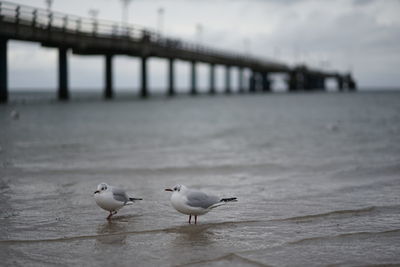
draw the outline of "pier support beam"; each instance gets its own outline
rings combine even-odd
[[[325,77],[321,76],[319,79],[319,89],[323,91],[327,90],[326,89],[325,82]]]
[[[59,64],[58,68],[59,72],[58,81],[59,81],[58,92],[58,99],[63,101],[69,99],[68,77],[68,61],[67,56],[68,48],[63,47],[59,47]]]
[[[295,72],[291,71],[288,74],[286,81],[287,81],[287,91],[290,92],[295,91],[295,82],[296,78],[295,76]]]
[[[356,83],[352,77],[351,73],[348,73],[345,77],[346,84],[347,86],[347,90],[350,91],[355,91],[356,89]]]
[[[270,82],[268,73],[262,73],[262,91],[265,92],[270,92],[271,90]]]
[[[209,92],[210,94],[214,94],[216,93],[215,84],[215,64],[210,64],[209,83]]]
[[[325,88],[325,79],[323,75],[315,74],[314,75],[310,75],[310,78],[311,90],[316,91],[323,91]]]
[[[7,39],[1,38],[0,39],[0,103],[6,103],[8,100],[8,83],[7,79],[8,74],[7,63]]]
[[[169,65],[168,72],[168,96],[174,96],[175,94],[174,77],[174,60],[173,58],[169,58],[168,61]]]
[[[311,90],[313,86],[312,85],[312,79],[311,75],[310,75],[306,72],[302,72],[302,78],[301,89],[304,91],[309,91]]]
[[[336,78],[337,80],[338,91],[342,92],[344,89],[344,85],[343,78],[340,76],[339,76]]]
[[[349,90],[350,91],[356,91],[357,89],[357,85],[354,79],[350,78],[350,80],[348,84]]]
[[[244,92],[243,77],[243,68],[240,67],[238,71],[238,91],[239,93],[243,93]]]
[[[105,79],[104,98],[107,99],[112,99],[114,95],[113,90],[112,64],[113,55],[109,54],[106,54],[105,57]]]
[[[196,77],[196,63],[197,62],[193,61],[191,63],[191,87],[190,94],[193,95],[197,95]]]
[[[149,93],[148,94],[147,79],[147,60],[148,58],[144,56],[144,57],[141,58],[141,82],[140,97],[144,98],[148,97]]]
[[[313,74],[307,74],[307,87],[308,91],[316,91],[318,88],[318,84],[317,77]]]
[[[227,65],[226,67],[225,78],[225,92],[226,94],[230,94],[231,92],[231,84],[230,69],[231,67]]]
[[[255,93],[256,91],[256,72],[252,70],[249,78],[249,92],[251,93]]]

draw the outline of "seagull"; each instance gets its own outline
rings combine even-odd
[[[194,216],[195,220],[195,224],[197,224],[197,216],[202,215],[208,212],[212,209],[228,202],[237,201],[237,197],[227,198],[220,198],[216,196],[212,195],[196,190],[192,189],[188,189],[186,186],[177,184],[172,189],[170,188],[165,189],[165,191],[173,192],[171,196],[171,203],[174,208],[179,212],[189,215],[189,219],[188,223],[191,224],[191,217]]]
[[[140,198],[135,198],[129,197],[123,189],[122,189],[107,185],[106,183],[101,183],[97,186],[97,190],[94,193],[94,198],[98,206],[105,210],[109,211],[110,213],[106,220],[110,220],[112,216],[116,214],[123,206],[130,205],[136,200],[143,200]]]

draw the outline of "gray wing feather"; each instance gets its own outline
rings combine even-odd
[[[123,202],[124,202],[124,203],[129,201],[129,198],[124,190],[119,188],[112,188],[113,198],[118,201]]]
[[[219,202],[219,198],[215,196],[211,195],[208,195],[202,192],[198,191],[189,191],[187,195],[187,205],[194,207],[200,207],[206,209],[215,204]]]

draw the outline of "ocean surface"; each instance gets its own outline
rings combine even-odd
[[[0,266],[293,266],[337,265],[341,266],[400,265],[400,92],[364,93],[321,93],[230,95],[167,98],[157,97],[146,100],[131,99],[110,101],[94,100],[75,100],[65,103],[53,101],[17,101],[0,107]],[[197,225],[188,225],[186,216],[175,211],[169,203],[170,193],[163,190],[176,184],[182,184],[224,197],[237,197],[239,201],[219,207],[199,218]],[[125,188],[130,195],[145,199],[122,209],[110,222],[106,220],[108,213],[94,204],[93,193],[100,182]]]

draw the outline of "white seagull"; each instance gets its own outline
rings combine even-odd
[[[97,189],[94,193],[94,198],[97,205],[103,209],[109,211],[110,213],[106,220],[108,220],[114,215],[118,212],[118,210],[127,205],[131,205],[136,200],[143,200],[140,198],[135,198],[129,197],[123,189],[122,189],[107,185],[106,183],[102,183],[97,186]]]
[[[176,185],[171,189],[170,187],[164,190],[173,192],[171,196],[171,203],[174,208],[179,212],[189,215],[189,219],[188,223],[191,224],[191,217],[194,216],[195,218],[195,224],[197,224],[197,216],[202,215],[208,212],[212,209],[221,205],[225,204],[226,202],[237,201],[237,197],[227,198],[220,198],[214,195],[207,194],[198,190],[190,189],[183,185]]]

